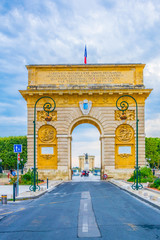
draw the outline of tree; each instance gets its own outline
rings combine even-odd
[[[150,167],[159,166],[160,152],[160,138],[146,138],[145,141],[145,154],[146,158],[148,161],[150,165]]]
[[[13,168],[16,169],[17,167],[17,155],[18,154],[14,153],[13,148],[14,144],[22,144],[22,153],[20,155],[23,160],[24,164],[26,163],[27,159],[27,137],[25,136],[19,136],[17,137],[8,137],[0,138],[0,159],[2,159],[2,165],[3,169],[9,169]]]

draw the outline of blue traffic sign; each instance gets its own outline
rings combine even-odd
[[[14,153],[22,153],[22,144],[14,144]]]

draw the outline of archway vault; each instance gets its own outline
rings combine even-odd
[[[76,127],[81,124],[86,123],[92,124],[93,125],[99,130],[100,134],[100,135],[104,135],[104,131],[102,126],[100,122],[96,119],[92,117],[87,116],[83,116],[81,117],[76,119],[71,123],[68,134],[71,135],[75,127]]]

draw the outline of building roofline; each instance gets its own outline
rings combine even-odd
[[[100,64],[101,63],[97,64],[32,64],[26,65],[26,67],[27,69],[33,67],[87,67],[85,68],[90,67],[94,66],[92,67],[98,66],[99,68],[99,66],[103,67],[118,66],[139,66],[137,65],[145,66],[145,64],[143,63],[110,63],[108,64],[104,63]]]

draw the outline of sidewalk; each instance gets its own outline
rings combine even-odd
[[[29,185],[20,185],[19,188],[19,196],[16,197],[16,200],[20,200],[31,199],[36,198],[44,194],[45,192],[50,191],[55,187],[63,182],[64,181],[49,181],[49,186],[47,190],[47,183],[41,184],[40,187],[40,191],[36,190],[38,191],[34,192],[29,190]],[[0,185],[0,197],[1,199],[1,195],[7,195],[7,199],[13,199],[13,185]]]
[[[159,209],[160,209],[160,191],[149,188],[148,188],[146,183],[143,183],[143,189],[137,190],[133,190],[131,187],[132,183],[127,182],[123,180],[116,180],[112,179],[108,181],[115,185],[131,194],[140,199],[146,202]]]

